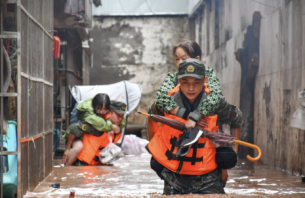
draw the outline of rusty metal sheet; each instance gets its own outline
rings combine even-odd
[[[21,77],[21,91],[22,89],[21,95],[21,99],[22,103],[21,108],[21,138],[28,137],[28,129],[27,131],[28,123],[28,118],[27,114],[28,110],[27,110],[28,92],[28,79]]]
[[[31,40],[29,42],[30,54],[29,58],[31,59],[31,63],[33,63],[29,65],[30,72],[29,72],[31,76],[39,78],[42,78],[43,74],[42,63],[42,58],[43,58],[42,54],[43,50],[42,49],[43,45],[42,38],[43,34],[43,30],[36,24],[33,21],[29,20],[30,25],[31,24],[33,31],[33,32],[31,36]]]
[[[52,40],[46,35],[44,35],[44,65],[43,63],[44,71],[44,79],[48,82],[53,82],[53,63],[52,48],[49,46],[52,46]]]
[[[22,188],[22,194],[24,194],[29,190],[28,173],[28,142],[21,144],[21,165],[22,163],[21,170],[21,178],[22,184],[21,182]]]
[[[44,122],[43,113],[44,106],[43,101],[43,87],[44,89],[43,83],[39,82],[41,83],[36,83],[37,91],[36,97],[37,101],[37,119],[38,123],[37,121],[38,127],[38,133],[40,133],[44,132],[43,127]],[[44,104],[47,105],[52,105],[50,104]]]
[[[53,82],[53,65],[52,48],[53,40],[31,19],[29,19],[25,12],[21,11],[21,49],[21,72],[29,75],[29,80],[24,74],[21,78],[21,135],[22,138],[35,136],[41,133],[53,130],[53,87],[45,84],[41,81]],[[31,141],[21,144],[21,159],[22,169],[21,174],[21,184],[22,194],[31,191],[52,171],[53,139],[52,133],[43,138],[39,138],[33,142]],[[43,23],[44,28],[48,31],[53,29],[53,0],[22,0],[21,4],[39,23]]]
[[[42,42],[41,44],[42,38],[42,29],[35,23],[31,20],[29,20],[29,27],[28,25],[29,30],[28,43],[28,47],[29,55],[28,53],[29,65],[29,74],[33,77],[41,78],[42,76]]]
[[[29,124],[29,136],[31,137],[36,135],[42,132],[43,131],[38,131],[38,104],[37,95],[42,93],[37,92],[38,90],[37,86],[38,82],[30,81],[29,90],[30,88],[29,94],[30,94],[28,98],[29,102]]]
[[[28,22],[27,45],[26,44],[27,49],[25,49],[29,52],[27,52],[28,64],[28,74],[31,75],[32,75],[31,68],[36,66],[35,63],[35,57],[33,48],[33,44],[35,40],[35,36],[34,34],[35,28],[35,24],[32,20],[28,19]]]
[[[21,30],[22,28],[21,35],[21,72],[26,73],[28,72],[27,64],[28,62],[28,45],[27,40],[28,42],[28,17],[26,17],[26,15],[22,10],[21,15]]]
[[[46,135],[44,139],[45,141],[45,152],[44,156],[45,160],[45,177],[46,177],[52,172],[53,168],[53,135],[52,133],[47,135]]]
[[[43,138],[39,138],[34,141],[35,142],[29,142],[29,186],[29,190],[32,191],[33,191],[36,186],[38,185],[38,183],[44,179],[44,155],[43,142]]]
[[[44,131],[49,131],[53,130],[53,87],[47,86],[49,85],[44,85],[44,105],[44,119],[45,125]]]

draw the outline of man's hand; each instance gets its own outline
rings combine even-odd
[[[227,169],[222,169],[222,179],[225,183],[226,185],[228,177]]]
[[[121,133],[120,132],[121,130],[119,126],[118,128],[118,126],[113,124],[113,126],[112,130],[114,133],[115,134]]]
[[[238,145],[239,144],[235,143],[233,145],[233,149],[237,154],[238,152]]]
[[[114,135],[114,131],[112,130],[110,131],[108,131],[109,136],[110,135]]]
[[[169,111],[172,115],[176,115],[177,112],[179,108],[179,106],[177,106],[177,107]]]
[[[68,160],[68,155],[69,149],[66,149],[63,154],[63,163],[66,164]]]
[[[208,126],[208,122],[209,121],[205,120],[203,117],[199,119],[197,123],[197,125],[203,128]]]
[[[234,138],[236,140],[240,140],[241,128],[241,126],[237,127],[236,126],[233,130]],[[238,150],[238,144],[236,143],[234,143],[233,148],[233,149],[237,154]]]
[[[188,119],[187,123],[185,125],[186,128],[190,130],[194,128],[196,126],[196,122],[190,119]]]

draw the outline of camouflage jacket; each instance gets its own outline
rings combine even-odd
[[[212,68],[206,67],[206,76],[208,77],[207,82],[208,86],[210,90],[210,94],[199,104],[198,109],[200,113],[206,116],[207,116],[213,113],[218,109],[223,98],[223,97],[221,89],[218,78],[217,77]],[[168,73],[163,83],[157,92],[156,103],[160,110],[164,111],[168,113],[171,109],[173,109],[179,105],[175,102],[174,98],[167,95],[169,91],[175,87],[175,83],[177,79],[177,72],[176,72],[172,74]]]

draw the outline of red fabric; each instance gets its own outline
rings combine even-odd
[[[55,59],[58,59],[60,56],[60,41],[59,37],[55,36],[53,38],[53,55]]]

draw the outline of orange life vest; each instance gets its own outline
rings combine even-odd
[[[159,122],[155,122],[153,121],[149,124],[151,124],[150,129],[149,127],[148,132],[152,133],[148,136],[151,136],[151,139],[157,131],[159,126],[158,123]],[[180,84],[178,84],[174,89],[170,90],[170,91],[167,95],[171,96],[176,93],[176,92],[180,90]],[[210,88],[209,90],[208,85],[206,82],[205,85],[204,91],[208,94],[210,93]]]
[[[99,160],[99,155],[100,151],[110,143],[107,132],[105,132],[100,136],[98,137],[93,135],[87,134],[84,133],[82,143],[83,141],[83,147],[82,151],[78,154],[77,158],[81,161],[85,162],[89,165],[97,165],[102,163]],[[112,143],[116,144],[121,137],[122,137],[122,133],[118,133],[120,134],[116,134],[112,135]],[[106,119],[109,118],[109,115],[108,116],[103,117]]]
[[[89,165],[97,165],[102,163],[99,160],[99,154],[103,148],[104,148],[110,143],[107,132],[106,131],[103,135],[99,136],[99,137],[88,134],[85,134],[84,133],[82,143],[83,141],[83,148],[81,152],[77,156],[79,160],[85,162]],[[118,141],[122,136],[121,132],[120,134],[118,134],[112,135],[112,143],[116,144]]]
[[[172,171],[180,174],[195,175],[200,175],[208,173],[216,169],[217,165],[215,161],[216,149],[214,145],[208,138],[204,138],[200,137],[197,142],[193,144],[189,153],[185,156],[181,157],[177,157],[176,153],[178,149],[178,143],[179,137],[183,132],[172,128],[164,124],[161,124],[157,132],[149,143],[148,148],[154,158],[165,167]],[[203,117],[208,121],[209,125],[205,129],[209,131],[219,131],[219,127],[215,125],[217,120],[217,115],[213,116]],[[166,117],[185,123],[188,121],[180,117],[165,113],[165,117]],[[168,95],[173,94],[179,91],[180,84],[174,88],[174,89],[170,91]]]

